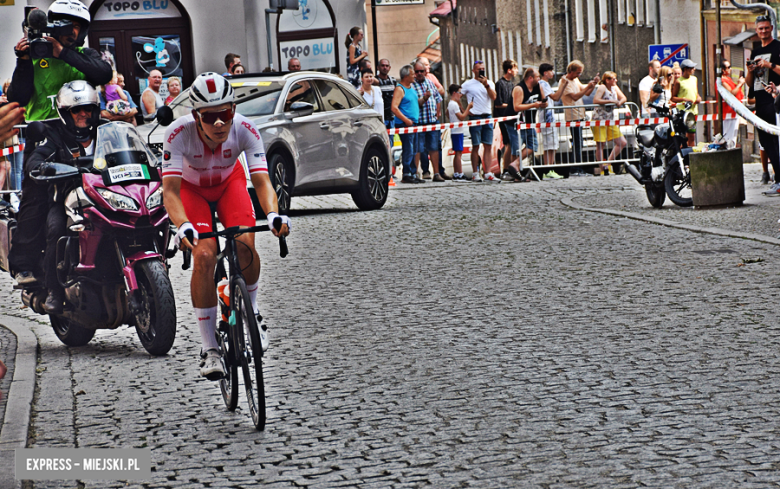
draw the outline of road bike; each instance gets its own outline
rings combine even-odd
[[[222,280],[228,280],[229,301],[219,300],[221,316],[217,330],[217,339],[219,343],[226,374],[219,382],[223,399],[228,410],[234,411],[238,405],[239,388],[238,369],[241,367],[249,410],[256,429],[262,431],[266,422],[265,390],[262,366],[263,351],[261,346],[260,331],[265,329],[262,317],[255,315],[246,284],[239,263],[235,238],[245,233],[270,231],[268,224],[251,227],[230,227],[220,231],[199,234],[199,239],[217,238],[217,262],[214,278],[217,287]],[[279,237],[280,257],[287,257],[288,251],[285,237]],[[191,252],[185,251],[183,269],[190,268]],[[282,225],[281,218],[277,217],[273,224],[278,231]],[[224,238],[226,245],[222,249],[218,238]],[[212,229],[216,229],[216,216],[212,216],[213,224]]]

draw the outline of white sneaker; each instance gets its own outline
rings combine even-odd
[[[479,183],[483,182],[483,179],[480,177],[479,172],[473,172],[472,175],[472,182],[479,182]]]
[[[267,351],[269,344],[268,328],[264,321],[262,316],[258,314],[257,317],[257,322],[260,339],[261,343],[262,351],[265,352]]]
[[[501,183],[501,179],[500,178],[495,176],[492,172],[489,172],[484,174],[484,181],[492,183]]]
[[[218,350],[214,349],[210,349],[201,354],[202,359],[201,364],[200,375],[210,380],[214,381],[222,379],[225,375],[225,370],[222,357]]]

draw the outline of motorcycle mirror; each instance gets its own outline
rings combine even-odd
[[[38,171],[31,172],[30,176],[36,181],[45,182],[66,179],[75,176],[79,174],[79,169],[73,166],[59,163],[44,163]]]
[[[92,167],[94,159],[93,156],[81,156],[74,159],[73,166],[81,168],[88,168]]]
[[[172,109],[168,106],[163,106],[157,109],[156,115],[156,119],[159,124],[163,126],[168,126],[173,122],[174,118],[174,114]]]

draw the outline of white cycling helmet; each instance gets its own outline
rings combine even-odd
[[[233,103],[234,99],[234,91],[229,81],[221,75],[214,72],[207,72],[199,75],[190,87],[189,98],[194,110],[206,107],[218,106],[227,103]]]
[[[84,4],[76,0],[57,0],[49,7],[48,14],[48,19],[50,23],[56,20],[77,20],[81,25],[81,30],[75,44],[77,46],[81,46],[86,38],[91,21],[91,17],[87,8]]]

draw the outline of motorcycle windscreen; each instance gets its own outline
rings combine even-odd
[[[95,150],[93,158],[93,167],[101,171],[104,184],[111,185],[129,182],[150,181],[160,181],[159,170],[150,166],[155,163],[156,159],[132,124],[117,121],[102,125],[98,127]]]

